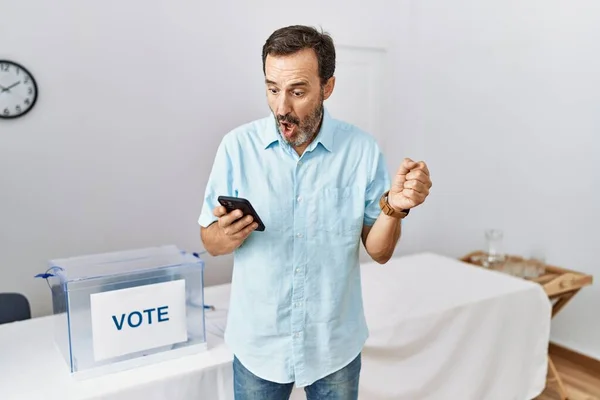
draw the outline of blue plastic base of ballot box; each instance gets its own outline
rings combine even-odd
[[[83,379],[120,371],[201,352],[207,349],[205,323],[204,298],[204,263],[197,255],[186,253],[173,246],[156,247],[53,260],[49,263],[49,269],[42,275],[46,278],[51,289],[55,323],[54,332],[56,344],[74,378]]]

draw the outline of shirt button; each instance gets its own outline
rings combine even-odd
[[[298,202],[301,202],[302,201],[302,197],[300,196],[298,196],[297,199]]]
[[[303,236],[302,233],[298,233],[295,235],[299,238],[301,238]]]
[[[299,273],[300,272],[300,268],[296,268],[295,272],[296,270],[296,273]]]
[[[299,302],[297,302],[293,305],[296,307],[300,307],[301,305],[301,303]]]

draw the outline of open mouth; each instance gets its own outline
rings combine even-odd
[[[287,137],[291,137],[294,132],[295,128],[295,124],[290,123],[286,122],[281,122],[280,125],[281,130],[283,134]]]

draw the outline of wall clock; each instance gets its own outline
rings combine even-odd
[[[16,62],[0,59],[0,119],[9,119],[21,117],[28,113],[34,106],[37,100],[38,94],[38,89],[37,84],[32,74],[24,67]]]

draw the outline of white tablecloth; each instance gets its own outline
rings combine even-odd
[[[359,399],[432,400],[530,400],[544,390],[551,314],[550,303],[540,286],[519,279],[467,265],[453,259],[429,253],[395,258],[386,265],[372,263],[362,264],[363,293],[370,337],[364,350]],[[233,356],[223,342],[220,330],[224,327],[229,296],[229,284],[205,288],[205,301],[216,306],[216,311],[207,312],[207,327],[209,350],[203,353],[84,381],[75,381],[69,377],[67,366],[54,346],[52,334],[52,316],[0,326],[0,400],[45,399],[173,400],[186,399],[233,400],[231,362]],[[295,389],[292,399],[304,399],[302,389]]]

